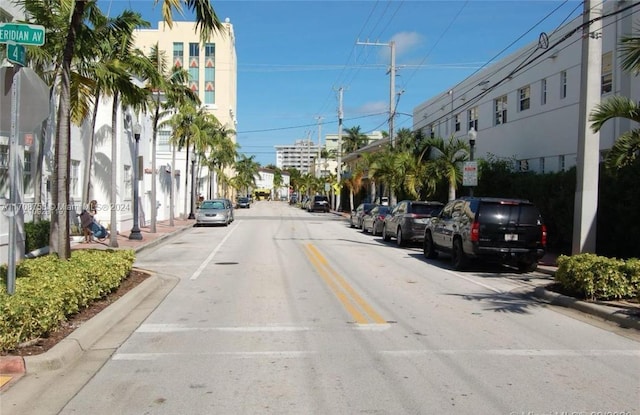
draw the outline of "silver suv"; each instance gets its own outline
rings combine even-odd
[[[436,258],[439,251],[451,254],[453,269],[460,270],[466,267],[470,259],[475,258],[516,266],[522,272],[535,271],[538,261],[545,253],[547,234],[542,218],[536,206],[527,200],[503,198],[475,198],[459,198],[446,204],[438,216],[431,219],[425,229],[423,243],[424,257],[429,258]]]
[[[329,201],[327,196],[315,195],[310,200],[307,209],[308,212],[313,212],[317,211],[330,212],[330,206]]]

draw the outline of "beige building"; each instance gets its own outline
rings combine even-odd
[[[227,18],[224,23],[224,33],[216,33],[208,42],[202,43],[195,27],[195,22],[178,21],[174,23],[172,29],[163,21],[158,23],[157,29],[141,29],[136,31],[136,46],[147,55],[154,44],[158,44],[159,50],[164,51],[169,65],[182,67],[189,72],[189,87],[198,94],[202,107],[212,114],[228,129],[237,131],[237,59],[235,47],[235,37],[232,24]],[[226,196],[231,198],[230,189],[218,189],[215,173],[209,173],[206,168],[197,168],[196,193],[208,198]],[[171,148],[169,141],[171,132],[168,128],[158,132],[157,143],[157,166],[165,166],[168,171],[171,167]],[[189,173],[183,148],[182,154],[178,153],[176,157],[176,171],[185,170]],[[168,204],[159,200],[161,210],[168,210]],[[185,186],[188,193],[190,184]],[[230,171],[226,175],[230,176],[234,173]],[[180,182],[186,182],[183,177]]]

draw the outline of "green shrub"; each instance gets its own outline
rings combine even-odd
[[[630,298],[637,295],[640,277],[640,261],[636,260],[625,261],[620,259],[603,257],[593,254],[586,253],[572,256],[561,255],[557,260],[558,268],[554,278],[566,289],[580,297],[592,300],[606,300],[626,298]]]
[[[25,228],[25,237],[26,251],[27,253],[37,249],[45,247],[49,245],[50,225],[50,221],[41,221],[37,222],[29,222],[24,224]]]
[[[0,350],[6,351],[14,350],[20,343],[45,335],[59,326],[67,317],[76,313],[93,301],[103,297],[118,287],[131,270],[135,257],[134,250],[103,251],[97,250],[78,250],[72,252],[70,260],[65,261],[51,255],[23,261],[19,264],[16,270],[17,277],[14,295],[8,295],[4,281],[0,287]]]

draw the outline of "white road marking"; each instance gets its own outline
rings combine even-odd
[[[442,270],[459,278],[463,279],[474,284],[481,286],[490,290],[496,293],[503,294],[507,293],[506,292],[495,288],[488,285],[472,279],[465,276],[456,272],[448,270]]]
[[[313,354],[316,352],[300,351],[264,351],[262,352],[224,352],[202,353],[117,353],[113,355],[112,360],[119,361],[150,361],[157,360],[168,357],[183,356],[223,356],[227,358],[238,359],[265,358],[283,358],[287,359],[296,358],[304,358]]]
[[[598,357],[609,356],[636,357],[640,356],[640,350],[565,350],[527,349],[495,349],[479,350],[445,349],[443,350],[409,350],[387,351],[381,351],[380,354],[391,356],[406,357],[413,357],[423,355],[432,355],[436,354],[449,355],[459,355],[463,354],[478,355],[517,356],[551,356],[574,357]]]
[[[216,247],[209,255],[206,259],[193,274],[190,278],[190,280],[195,280],[199,277],[202,272],[211,261],[214,257],[218,251],[226,241],[242,222],[243,221],[238,221],[236,226],[232,227],[231,229],[220,242]]]
[[[237,332],[283,332],[306,331],[310,330],[310,327],[285,326],[256,326],[234,327],[189,327],[178,324],[142,324],[136,331],[136,333],[163,333],[178,332],[201,331]]]

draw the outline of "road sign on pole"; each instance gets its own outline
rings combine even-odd
[[[11,63],[17,64],[21,66],[25,66],[26,60],[25,58],[26,54],[25,48],[23,45],[10,43],[7,46],[7,58]]]
[[[0,23],[0,43],[7,43],[12,42],[16,44],[25,45],[40,46],[44,45],[45,39],[45,30],[44,26],[10,22],[8,23]]]

